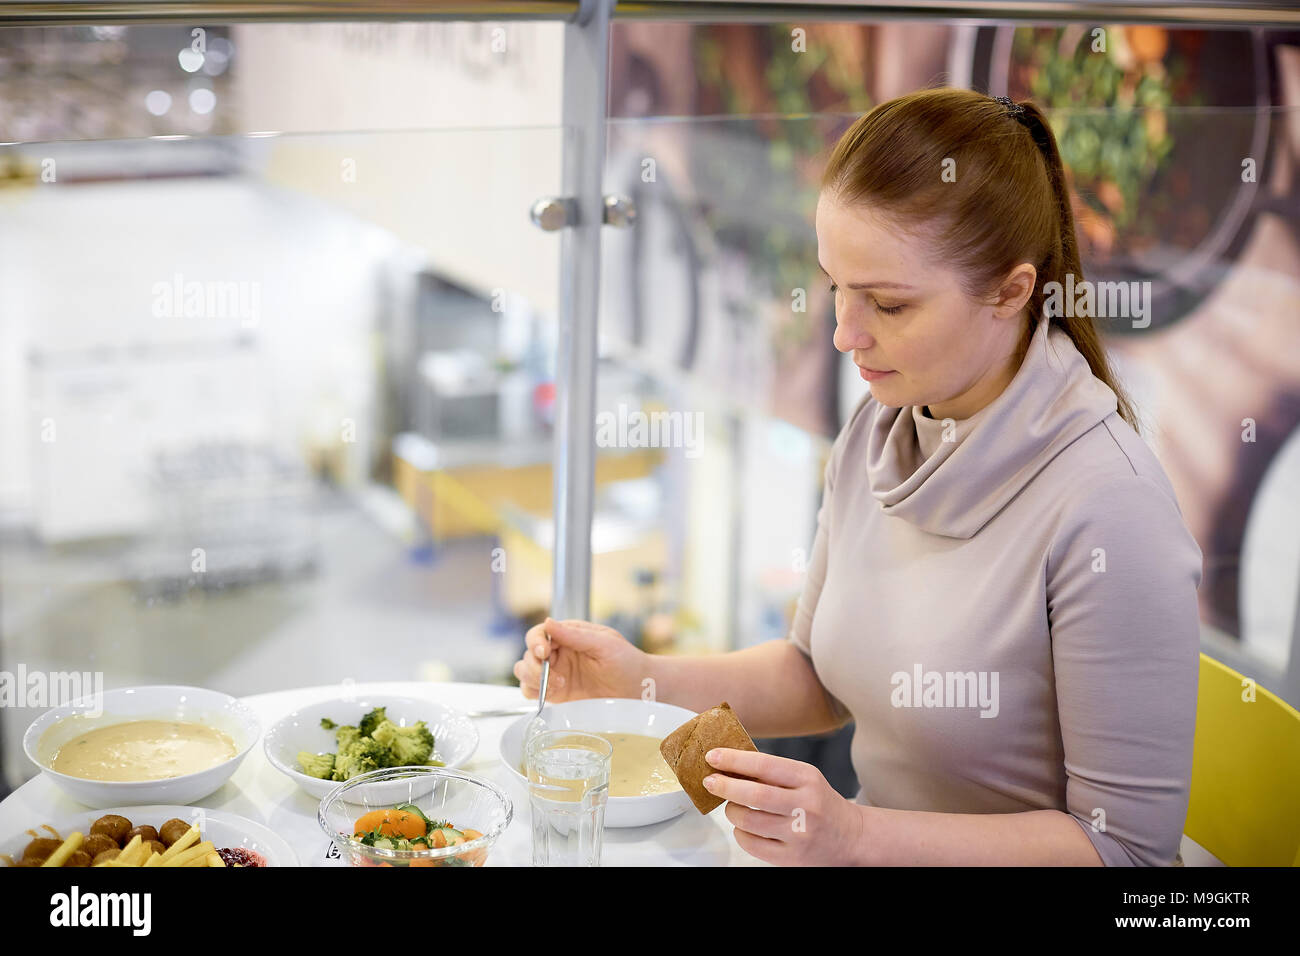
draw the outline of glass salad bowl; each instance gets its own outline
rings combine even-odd
[[[321,801],[317,821],[348,863],[354,866],[483,866],[489,850],[510,823],[513,815],[512,801],[500,787],[483,779],[453,769],[421,766],[380,769],[354,777],[331,790]]]

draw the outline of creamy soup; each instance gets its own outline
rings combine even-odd
[[[599,734],[612,744],[610,796],[637,796],[655,794],[680,789],[680,784],[660,752],[660,740],[646,735],[611,733]]]
[[[599,733],[612,745],[609,792],[610,797],[630,797],[657,794],[680,789],[679,783],[660,752],[660,739],[644,735],[620,733]],[[527,777],[527,770],[521,765],[520,772]]]
[[[198,723],[173,721],[143,720],[111,725],[92,730],[73,739],[59,749],[50,767],[55,771],[83,779],[123,782],[166,779],[208,769],[234,757],[237,752],[234,742],[227,734]]]

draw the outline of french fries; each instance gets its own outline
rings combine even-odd
[[[204,861],[207,853],[215,851],[215,845],[209,841],[205,841],[175,856],[171,860],[163,861],[160,865],[166,867],[185,866],[190,865],[192,861]]]
[[[122,850],[115,862],[120,866],[137,866],[142,865],[147,854],[141,837],[138,833]]]
[[[84,840],[84,835],[80,832],[72,832],[64,841],[42,864],[42,867],[62,867],[76,850],[80,847]]]
[[[169,860],[187,849],[200,840],[201,835],[197,824],[193,824],[185,834],[174,842],[162,855],[163,862]]]
[[[117,858],[95,866],[113,866],[168,868],[201,866],[208,867],[225,867],[212,841],[202,841],[199,828],[196,823],[161,854],[144,846],[139,835],[132,839]]]

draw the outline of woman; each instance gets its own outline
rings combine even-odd
[[[527,696],[536,698],[541,661],[553,654],[549,697],[637,696],[649,677],[659,699],[699,711],[727,699],[754,737],[818,734],[856,721],[851,753],[862,791],[845,801],[809,764],[765,754],[714,750],[709,788],[724,800],[739,845],[757,858],[780,864],[1165,865],[1176,863],[1188,799],[1198,675],[1200,555],[1160,464],[1137,433],[1136,416],[1110,370],[1091,318],[1044,306],[1051,282],[1083,281],[1060,155],[1049,126],[1035,105],[947,89],[920,91],[880,105],[854,123],[830,155],[815,216],[820,260],[836,297],[835,348],[852,356],[871,388],[832,445],[808,576],[788,638],[713,657],[646,656],[609,628],[574,620],[533,627],[515,671]]]

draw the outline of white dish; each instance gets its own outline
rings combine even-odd
[[[157,804],[190,804],[211,794],[227,781],[260,737],[260,724],[252,710],[235,697],[215,691],[189,686],[157,685],[106,691],[48,711],[31,723],[23,738],[24,752],[60,789],[87,806],[97,808]],[[90,780],[56,772],[49,767],[60,747],[78,736],[98,728],[134,720],[173,720],[205,724],[229,735],[235,744],[236,755],[223,763],[199,772],[158,780],[123,782]]]
[[[582,731],[592,733],[623,733],[644,735],[662,740],[678,727],[698,715],[691,711],[671,704],[631,699],[604,698],[573,701],[546,705],[541,713],[549,729]],[[643,826],[669,820],[694,807],[683,789],[644,796],[607,798],[605,825],[614,828]],[[521,771],[523,735],[533,715],[528,715],[511,724],[503,734],[500,744],[501,759],[516,781],[526,792],[527,780]]]
[[[296,854],[285,840],[263,825],[236,815],[197,807],[174,805],[144,805],[100,809],[54,820],[32,820],[29,828],[43,835],[50,835],[40,829],[41,824],[50,824],[64,839],[77,830],[88,836],[92,824],[101,816],[113,813],[126,817],[134,825],[149,825],[159,828],[169,819],[178,818],[192,823],[198,822],[203,841],[211,841],[217,849],[244,848],[261,854],[270,866],[294,867],[299,865]],[[24,832],[16,835],[6,835],[0,846],[0,851],[17,860],[32,838],[31,834]]]
[[[324,780],[302,773],[297,762],[298,752],[325,753],[336,752],[336,732],[320,727],[321,718],[328,718],[340,725],[357,725],[366,714],[377,707],[386,707],[386,716],[401,726],[408,726],[423,719],[435,739],[434,757],[450,768],[460,767],[470,759],[478,746],[479,734],[472,721],[464,712],[430,700],[387,695],[378,695],[351,699],[338,699],[304,707],[292,712],[272,726],[265,736],[264,749],[269,762],[312,796],[321,798],[340,785],[340,781]]]

